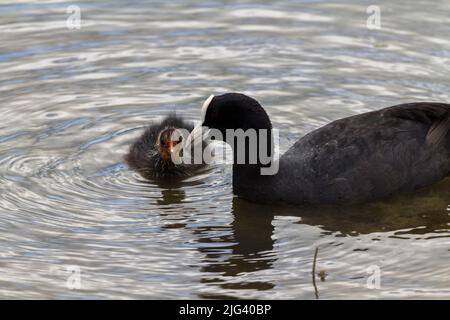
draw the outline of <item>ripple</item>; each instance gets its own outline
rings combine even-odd
[[[252,3],[193,4],[156,2],[150,7],[130,0],[125,8],[120,1],[113,0],[102,3],[79,1],[83,22],[81,30],[68,30],[65,25],[67,1],[48,1],[38,5],[27,2],[0,5],[2,24],[0,91],[2,96],[2,125],[0,129],[0,288],[1,298],[117,299],[126,298],[194,298],[315,299],[311,278],[314,250],[318,248],[317,270],[326,273],[325,281],[317,280],[319,298],[449,298],[450,217],[447,211],[450,189],[448,180],[410,197],[401,197],[361,207],[341,209],[307,209],[261,206],[233,197],[231,166],[218,162],[200,174],[176,184],[147,181],[129,169],[122,158],[145,126],[174,111],[190,120],[197,120],[205,96],[230,91],[240,91],[256,97],[266,107],[275,128],[280,128],[281,150],[287,150],[300,136],[335,119],[411,100],[449,100],[448,59],[450,33],[442,21],[448,21],[448,2],[435,0],[431,9],[424,4],[380,3],[383,13],[383,29],[375,31],[366,30],[366,6],[316,1],[299,4],[288,0],[268,5]],[[380,266],[382,289],[367,289],[368,267]],[[71,290],[66,285],[70,267],[81,268],[81,289]],[[423,24],[416,24],[418,11]]]

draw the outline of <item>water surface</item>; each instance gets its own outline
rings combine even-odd
[[[240,91],[259,99],[270,115],[274,126],[280,130],[282,152],[308,132],[335,119],[404,102],[417,101],[450,101],[450,3],[446,1],[380,1],[382,29],[368,30],[366,8],[373,3],[362,1],[199,1],[76,1],[81,10],[81,30],[68,30],[66,8],[74,2],[56,1],[0,3],[0,239],[0,298],[256,298],[260,299],[399,298],[450,298],[450,216],[450,179],[416,194],[351,208],[303,208],[260,206],[232,197],[230,166],[214,165],[209,171],[177,184],[147,182],[127,168],[122,158],[144,127],[173,110],[191,121],[199,119],[200,105],[212,93]],[[367,288],[368,271],[375,266],[381,271],[380,289]],[[73,270],[81,270],[81,288],[70,289],[68,277]],[[315,291],[311,273],[315,248],[319,248],[316,269],[324,279],[317,278]]]

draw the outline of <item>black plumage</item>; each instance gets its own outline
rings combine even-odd
[[[269,203],[282,202],[293,204],[341,204],[358,203],[379,199],[398,192],[407,192],[435,183],[450,174],[450,105],[441,103],[419,102],[398,105],[380,110],[361,114],[334,121],[303,136],[279,159],[279,171],[274,175],[260,175],[261,164],[233,164],[233,192],[241,197],[252,201]],[[262,128],[271,129],[271,123],[267,114],[257,101],[245,95],[236,93],[229,93],[213,98],[207,107],[203,125],[207,127],[219,129],[225,134],[225,128]]]
[[[170,159],[166,160],[161,156],[158,147],[158,138],[163,130],[170,129],[185,129],[190,132],[195,127],[192,123],[184,120],[180,117],[174,114],[170,114],[160,122],[151,125],[146,128],[144,132],[131,146],[128,153],[124,158],[129,167],[137,171],[143,177],[147,179],[182,178],[193,175],[197,170],[203,167],[203,165],[174,164]]]

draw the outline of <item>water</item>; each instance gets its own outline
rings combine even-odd
[[[359,298],[450,298],[450,237],[449,228],[450,183],[449,179],[414,195],[351,208],[303,208],[259,206],[232,197],[230,166],[216,165],[206,172],[176,185],[149,183],[128,169],[122,158],[143,127],[173,110],[191,120],[199,119],[200,105],[212,93],[239,91],[255,97],[265,106],[276,128],[280,129],[282,152],[305,133],[338,118],[408,101],[450,101],[450,22],[448,1],[380,1],[382,30],[369,30],[366,26],[368,1],[296,1],[266,2],[118,1],[76,1],[81,10],[81,30],[66,29],[66,7],[74,2],[56,1],[0,3],[0,190],[0,298],[280,298],[299,299]],[[369,289],[366,285],[376,267],[381,271],[380,289]],[[317,277],[315,291],[311,274],[315,249],[319,248],[315,270],[325,277],[323,282]]]

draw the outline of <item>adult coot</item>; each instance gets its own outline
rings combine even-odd
[[[284,154],[278,159],[269,156],[269,165],[258,156],[257,161],[252,163],[247,155],[243,164],[233,163],[233,192],[240,197],[256,202],[272,203],[281,202],[293,204],[341,204],[358,203],[382,198],[397,192],[407,192],[436,182],[448,175],[450,170],[450,105],[441,103],[420,102],[403,104],[334,121],[302,137]],[[206,127],[220,130],[225,141],[226,129],[257,129],[258,142],[261,138],[258,129],[266,129],[271,134],[272,125],[267,113],[255,99],[239,93],[228,93],[217,96],[212,96],[204,103],[202,119],[203,133]],[[279,169],[274,175],[262,175],[261,169],[270,166]],[[197,136],[202,127],[198,126],[186,141],[192,141],[192,137]],[[269,139],[269,150],[273,149],[272,133]],[[248,140],[245,144],[245,152],[249,151]],[[234,156],[237,159],[237,148],[233,148]]]
[[[125,158],[128,165],[146,179],[171,178],[183,178],[192,175],[199,169],[203,167],[203,164],[197,165],[193,164],[189,165],[185,164],[174,164],[171,156],[174,148],[180,145],[182,141],[182,136],[175,135],[173,134],[176,129],[185,129],[190,132],[195,127],[192,123],[184,121],[182,118],[171,113],[160,122],[147,127],[144,133],[132,144],[128,153]],[[175,136],[177,140],[173,140]]]

